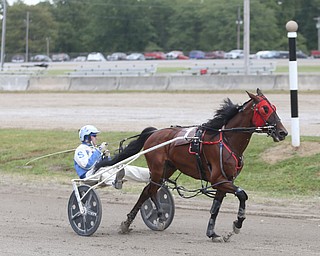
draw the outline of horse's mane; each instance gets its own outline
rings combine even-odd
[[[228,98],[224,100],[223,104],[221,104],[221,108],[216,111],[216,113],[213,118],[208,120],[207,122],[202,124],[202,127],[206,128],[215,129],[219,129],[226,125],[230,119],[234,117],[239,111],[239,110],[242,106],[237,104],[233,104],[231,100]]]

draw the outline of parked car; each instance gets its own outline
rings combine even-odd
[[[279,52],[279,51],[270,50],[266,50],[264,51],[259,51],[255,54],[255,58],[258,59],[270,59],[279,58],[280,53]]]
[[[87,60],[87,57],[85,56],[78,56],[74,59],[73,60],[73,61],[78,62],[83,62]]]
[[[87,60],[88,61],[106,61],[106,60],[102,53],[98,52],[93,52],[89,54],[88,53]]]
[[[225,54],[225,58],[228,59],[239,59],[244,57],[243,50],[239,49],[235,49],[230,51],[226,53]]]
[[[308,58],[308,55],[303,52],[300,50],[299,49],[296,53],[296,58]]]
[[[224,59],[225,57],[225,52],[223,51],[212,51],[210,52],[205,52],[205,59]]]
[[[166,58],[169,59],[179,59],[183,60],[185,59],[189,59],[189,57],[184,55],[185,54],[181,51],[170,51],[172,52],[168,52],[166,55]]]
[[[141,53],[132,53],[128,55],[127,55],[126,59],[129,60],[145,60],[145,56]]]
[[[311,58],[320,58],[320,51],[318,50],[312,50],[311,53]]]
[[[114,52],[116,53],[112,53],[112,54],[107,56],[107,60],[110,61],[126,60],[127,55],[125,53],[119,52]]]
[[[277,58],[286,59],[290,58],[289,57],[289,51],[278,51],[279,54],[278,54]],[[300,50],[296,51],[296,58],[308,58],[308,56]]]
[[[11,60],[11,62],[16,63],[21,63],[25,61],[25,57],[22,55],[16,54],[18,55],[14,55]]]
[[[58,54],[54,54],[51,56],[52,60],[52,61],[61,62],[66,61],[70,61],[70,56],[68,54],[64,53],[60,53]]]
[[[145,59],[148,60],[164,60],[166,59],[166,55],[162,52],[146,52],[145,54],[144,52]]]
[[[36,55],[32,57],[31,58],[30,60],[34,62],[52,62],[52,59],[46,55]]]
[[[193,50],[189,52],[189,58],[192,59],[204,59],[205,57],[205,53],[203,51],[197,50]]]
[[[278,53],[277,58],[284,59],[288,59],[289,57],[289,52],[287,51],[278,51]]]

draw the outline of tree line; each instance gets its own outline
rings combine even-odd
[[[181,50],[185,52],[197,49],[205,51],[222,50],[227,51],[237,48],[237,20],[243,20],[243,0],[89,0],[53,0],[39,3],[33,6],[26,5],[21,1],[16,2],[12,5],[7,7],[5,54],[25,53],[28,40],[28,53],[46,53],[50,46],[50,52],[78,53],[95,51],[106,53],[119,51],[124,52],[133,52]],[[252,53],[262,50],[288,50],[287,33],[285,27],[286,21],[295,20],[299,25],[297,43],[297,48],[307,53],[311,50],[317,49],[318,41],[317,31],[315,18],[320,16],[320,0],[250,0],[250,48]],[[240,47],[242,49],[243,25],[240,25]]]

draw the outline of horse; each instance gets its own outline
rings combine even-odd
[[[120,160],[139,152],[142,148],[145,150],[182,135],[188,134],[190,139],[174,142],[146,153],[145,158],[150,171],[150,181],[144,188],[138,200],[132,209],[127,215],[127,219],[120,226],[122,233],[127,233],[132,230],[130,226],[144,202],[150,197],[157,209],[159,231],[164,221],[163,212],[156,196],[159,187],[172,176],[176,170],[195,179],[206,181],[216,192],[213,198],[206,235],[214,241],[226,241],[229,237],[222,237],[215,232],[216,219],[223,200],[227,193],[235,194],[239,201],[237,218],[233,223],[233,233],[238,235],[246,217],[246,202],[248,198],[247,193],[241,188],[234,185],[234,181],[243,168],[243,154],[249,143],[254,132],[266,133],[276,142],[283,141],[288,134],[276,111],[276,107],[264,96],[261,90],[257,88],[257,95],[247,92],[250,99],[241,105],[235,104],[227,97],[212,119],[196,127],[171,127],[158,130],[152,127],[146,128],[139,138],[124,150],[125,154]]]

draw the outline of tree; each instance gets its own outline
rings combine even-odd
[[[29,30],[28,43],[29,53],[46,53],[47,47],[47,38],[50,38],[51,43],[55,41],[57,29],[57,24],[54,19],[50,11],[50,5],[44,3],[33,6],[29,6],[19,1],[8,8],[7,12],[6,37],[6,53],[20,53],[25,52],[26,46],[26,30],[28,25]],[[29,12],[29,24],[26,22],[27,12]],[[52,43],[52,47],[54,47],[54,43]]]
[[[91,1],[83,0],[79,0],[75,1],[71,0],[54,0],[53,5],[52,12],[58,24],[58,31],[55,52],[79,52],[86,51],[90,50],[90,46],[87,42],[87,32],[90,31],[87,27],[92,17],[91,12],[90,14]]]
[[[92,37],[89,44],[96,50],[108,52],[121,51],[125,52],[132,51],[143,51],[145,47],[151,39],[152,29],[147,11],[148,11],[146,2],[138,1],[134,2],[125,0],[111,1],[113,0],[106,1],[96,0],[92,2],[91,11],[94,15],[91,20],[88,26],[91,30]]]
[[[105,53],[120,51],[127,52],[157,50],[180,50],[187,51],[198,49],[206,51],[219,50],[227,51],[236,48],[237,42],[237,28],[236,24],[238,8],[243,9],[243,0],[128,0],[55,0],[51,2],[47,0],[34,6],[27,6],[20,0],[7,9],[7,30],[6,51],[14,53],[24,52],[26,39],[26,12],[30,12],[29,35],[30,33],[29,44],[30,52],[45,52],[46,38],[50,38],[50,47],[51,51],[68,53],[98,51]],[[285,27],[286,22],[292,19],[297,21],[299,25],[297,47],[304,51],[317,48],[317,31],[314,18],[319,16],[320,0],[251,0],[250,43],[251,52],[262,50],[287,50],[288,44]],[[243,37],[241,30],[241,42]]]
[[[188,51],[202,48],[200,40],[201,34],[203,30],[203,21],[201,18],[201,10],[202,6],[198,3],[189,2],[178,0],[176,0],[173,6],[174,11],[169,19],[169,27],[168,25],[169,33],[169,40],[168,45],[172,50],[177,49],[182,49]]]

